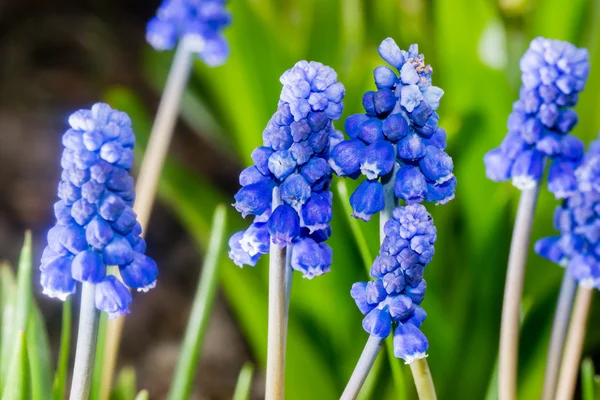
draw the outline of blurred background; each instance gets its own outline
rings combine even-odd
[[[361,94],[374,87],[372,70],[384,62],[378,58],[377,46],[385,37],[393,37],[403,49],[416,42],[433,68],[433,83],[446,91],[439,110],[441,127],[445,128],[458,182],[456,200],[441,208],[428,205],[438,228],[436,255],[424,274],[429,288],[423,305],[430,316],[422,327],[430,342],[429,361],[440,399],[493,399],[501,303],[510,236],[519,192],[508,183],[498,184],[486,180],[482,160],[484,152],[498,145],[506,132],[506,120],[520,87],[519,59],[533,37],[540,36],[571,41],[590,50],[592,71],[577,108],[581,120],[574,133],[588,143],[600,129],[600,0],[230,0],[234,23],[226,32],[232,56],[225,66],[210,70],[198,61],[182,105],[182,113],[161,182],[159,198],[147,230],[148,252],[160,265],[158,288],[134,299],[131,315],[127,318],[118,365],[135,367],[140,388],[148,388],[152,399],[166,396],[199,274],[214,209],[219,202],[232,203],[239,171],[250,162],[251,149],[261,144],[261,133],[276,107],[280,89],[279,76],[299,59],[317,60],[334,68],[347,89],[344,117],[361,111]],[[33,229],[36,256],[40,255],[48,228],[53,224],[52,207],[60,174],[61,139],[69,113],[102,100],[131,115],[138,140],[136,157],[139,163],[173,53],[156,53],[144,42],[145,24],[157,8],[159,1],[125,0],[1,0],[0,9],[0,258],[16,262],[25,229]],[[378,222],[352,223],[344,209],[347,199],[334,182],[333,272],[309,282],[296,275],[292,294],[286,377],[287,399],[335,399],[340,394],[368,337],[361,327],[361,316],[348,293],[353,282],[367,279],[366,266],[378,249]],[[219,293],[203,349],[193,399],[230,399],[240,367],[248,359],[263,367],[266,357],[267,287],[266,258],[254,268],[240,269],[223,256]],[[541,393],[548,336],[562,270],[532,253],[529,258],[523,306],[524,315],[519,368],[519,398],[534,399]],[[415,398],[410,370],[383,350],[369,381],[365,399]],[[558,201],[543,190],[534,226],[533,240],[552,234],[552,212]],[[55,349],[59,342],[61,308],[59,303],[38,295]],[[584,354],[600,359],[600,300],[595,299]],[[230,209],[231,232],[247,225]],[[260,399],[263,377],[259,368],[253,393]],[[361,234],[367,245],[359,248]]]

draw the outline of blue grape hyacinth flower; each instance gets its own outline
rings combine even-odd
[[[255,149],[252,154],[253,165],[242,171],[239,181],[242,188],[236,193],[234,206],[243,216],[254,215],[254,221],[247,230],[234,234],[229,241],[229,256],[238,266],[249,265],[254,266],[262,254],[268,253],[271,241],[282,248],[290,246],[292,250],[291,266],[310,279],[328,271],[332,262],[332,251],[325,242],[331,234],[330,222],[332,218],[332,194],[329,189],[333,174],[327,161],[331,148],[342,140],[343,135],[333,127],[333,121],[340,118],[343,108],[344,87],[337,79],[337,75],[333,69],[318,62],[301,61],[282,75],[280,80],[283,85],[277,110],[268,123],[263,133],[263,145]],[[279,195],[282,203],[272,211],[272,197],[275,189]]]
[[[513,110],[508,119],[508,133],[501,145],[487,153],[484,158],[488,178],[494,181],[505,181],[511,179],[514,186],[522,190],[533,188],[541,180],[547,159],[551,160],[548,178],[548,190],[558,198],[565,198],[577,191],[577,185],[573,174],[581,161],[584,147],[581,141],[569,133],[578,122],[577,113],[572,109],[578,101],[578,94],[584,89],[590,68],[588,50],[578,48],[567,42],[538,37],[531,42],[530,47],[521,59],[522,83],[519,99],[513,105]]]
[[[580,166],[575,172],[578,190],[564,201],[555,211],[554,218],[554,227],[559,231],[560,235],[544,238],[538,241],[535,246],[536,252],[541,256],[555,263],[567,268],[572,277],[583,287],[600,289],[600,253],[598,244],[600,240],[600,140],[596,140],[591,145]]]
[[[329,160],[330,166],[338,176],[347,176],[356,180],[362,174],[368,179],[361,183],[350,199],[354,217],[366,220],[384,208],[384,193],[381,180],[391,179],[396,166],[397,171],[394,186],[395,196],[409,204],[426,201],[444,204],[453,199],[456,183],[453,173],[453,161],[444,151],[446,144],[446,132],[438,126],[439,117],[437,111],[444,90],[431,84],[432,67],[426,64],[415,43],[406,51],[401,50],[392,38],[387,38],[379,45],[379,55],[393,67],[383,66],[377,67],[373,73],[377,90],[365,93],[363,97],[364,114],[351,115],[345,122],[345,130],[350,139],[343,141],[333,148]]]
[[[357,282],[352,287],[351,294],[361,312],[365,316],[363,320],[363,328],[371,335],[381,338],[385,338],[390,335],[395,324],[394,343],[394,352],[396,357],[404,359],[407,364],[426,356],[428,345],[427,339],[419,329],[427,314],[420,306],[425,294],[426,283],[423,277],[424,268],[431,260],[434,254],[434,244],[437,238],[436,231],[432,218],[423,205],[413,204],[396,208],[384,227],[385,236],[378,255],[371,268],[370,275],[374,280],[367,282]]]
[[[147,25],[146,36],[147,41],[157,50],[171,50],[176,46],[178,41],[184,38],[194,41],[197,54],[208,66],[217,66],[223,64],[229,56],[229,46],[221,31],[231,24],[231,15],[225,7],[226,0],[163,0],[157,11],[157,15],[150,20]]]
[[[135,196],[133,178],[129,175],[133,162],[133,150],[135,138],[129,117],[124,113],[110,108],[107,104],[97,103],[89,110],[80,110],[69,116],[70,127],[62,137],[64,148],[61,159],[62,174],[58,189],[59,201],[53,206],[57,224],[48,231],[48,242],[41,259],[41,283],[45,294],[64,300],[76,291],[77,282],[96,284],[96,307],[114,317],[128,313],[132,297],[125,286],[144,292],[155,286],[158,273],[157,265],[151,258],[145,255],[146,243],[140,235],[142,230],[132,209]],[[111,266],[118,267],[123,282],[108,273]]]

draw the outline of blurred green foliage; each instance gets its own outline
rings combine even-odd
[[[278,76],[300,59],[317,60],[334,68],[347,89],[344,117],[361,111],[361,95],[373,87],[372,70],[381,63],[376,48],[382,39],[392,36],[403,49],[415,41],[434,70],[433,83],[445,90],[440,109],[440,125],[448,131],[448,153],[454,158],[458,186],[455,200],[443,207],[428,206],[439,230],[434,260],[426,269],[428,291],[424,305],[429,317],[422,328],[430,341],[429,362],[440,398],[497,399],[495,387],[488,390],[496,363],[501,302],[509,242],[519,192],[508,183],[498,184],[486,180],[482,160],[484,152],[498,145],[506,132],[506,120],[519,89],[519,58],[535,35],[567,40],[590,49],[592,72],[577,109],[581,120],[574,133],[589,143],[600,127],[600,1],[578,0],[427,0],[230,0],[234,23],[227,32],[232,56],[226,65],[212,70],[197,62],[182,107],[183,120],[213,149],[220,151],[225,160],[238,160],[240,168],[250,163],[250,151],[261,143],[261,133],[275,108],[281,87]],[[333,272],[309,282],[296,276],[292,291],[286,376],[286,399],[334,399],[340,394],[368,336],[361,329],[361,316],[348,293],[352,282],[367,279],[363,258],[378,251],[378,221],[355,225],[344,216],[346,198],[334,182]],[[519,395],[524,399],[540,397],[548,336],[562,270],[532,253],[529,259],[524,295],[529,308],[523,324],[519,369]],[[160,185],[161,200],[171,207],[202,249],[206,250],[212,213],[218,202],[232,202],[232,193],[226,193],[219,182],[194,174],[171,160],[166,165]],[[220,268],[221,285],[259,366],[264,366],[266,355],[267,289],[267,265],[264,259],[256,268],[239,269],[225,257]],[[382,354],[368,386],[369,398],[415,398],[409,371],[400,361]],[[112,106],[130,113],[142,149],[148,135],[152,110],[145,109],[137,94],[115,87],[106,95]],[[160,93],[173,55],[148,50],[144,59],[145,77]],[[533,240],[552,233],[551,214],[558,201],[543,191],[533,229]],[[600,326],[592,315],[585,353],[596,354],[600,348]],[[231,228],[242,229],[246,224],[230,209]],[[346,182],[351,192],[355,183]]]

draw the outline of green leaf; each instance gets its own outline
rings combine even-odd
[[[226,209],[224,205],[220,205],[215,208],[210,239],[198,286],[183,343],[180,352],[180,357],[176,367],[172,384],[169,394],[171,400],[188,399],[192,388],[192,383],[195,376],[201,348],[212,310],[218,281],[218,268],[226,239]]]
[[[31,393],[33,399],[40,399],[47,398],[52,386],[52,366],[50,345],[47,330],[46,332],[45,322],[37,306],[34,301],[31,310],[26,334],[27,340],[27,348],[29,357],[29,361],[31,381]]]
[[[250,398],[252,386],[252,380],[254,373],[254,366],[251,362],[246,362],[242,367],[236,384],[235,391],[233,396],[233,400],[249,400]]]
[[[135,398],[135,400],[149,400],[149,395],[147,391],[145,390],[143,390],[139,392]]]
[[[16,308],[16,313],[14,321],[14,328],[23,331],[26,329],[28,321],[33,297],[32,292],[32,245],[31,232],[27,231],[25,237],[19,260],[17,278],[17,288],[18,294]]]
[[[62,313],[62,321],[60,345],[56,372],[53,385],[52,394],[52,400],[61,400],[65,398],[66,390],[68,367],[70,348],[72,321],[72,312],[71,297],[70,295],[63,304]]]
[[[13,324],[15,312],[16,295],[17,291],[16,281],[13,272],[8,264],[2,264],[0,267],[0,299],[1,305],[0,312],[0,329],[1,333],[0,340],[0,393],[2,393],[4,379],[11,361],[14,344],[13,338],[15,331]]]
[[[585,358],[581,364],[581,382],[582,400],[595,400],[594,385],[594,380],[595,372],[593,362],[590,358]]]
[[[135,370],[131,367],[124,367],[120,372],[118,376],[113,389],[110,395],[110,400],[134,400],[137,391],[136,384],[136,375]]]
[[[14,348],[6,379],[6,383],[2,395],[2,400],[27,400],[30,398],[31,392],[29,377],[29,371],[27,349],[25,334],[25,332],[20,331],[15,339]]]

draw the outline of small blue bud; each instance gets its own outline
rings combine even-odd
[[[571,160],[578,161],[583,157],[584,151],[584,144],[580,139],[576,137],[571,134],[568,134],[563,136],[560,142],[560,155],[564,158]]]
[[[388,337],[391,333],[392,323],[389,313],[386,311],[375,308],[368,313],[364,318],[362,322],[363,329],[369,334],[383,339]]]
[[[322,158],[314,157],[306,164],[302,168],[301,173],[304,178],[309,185],[313,186],[317,183],[321,181],[326,177],[330,176],[331,170],[326,160]]]
[[[381,182],[367,180],[362,182],[351,196],[350,201],[353,211],[352,216],[366,221],[370,220],[371,216],[381,211],[385,207],[384,192]]]
[[[135,252],[133,261],[131,263],[120,268],[120,273],[124,283],[130,288],[145,292],[155,287],[158,275],[158,269],[156,263],[149,257],[141,253]]]
[[[402,271],[396,270],[397,271],[390,272],[384,275],[382,279],[385,290],[389,295],[401,292],[405,287],[406,283],[404,274]],[[391,256],[390,259],[394,259]]]
[[[434,111],[439,108],[440,101],[442,96],[443,96],[444,92],[441,88],[434,86],[430,86],[423,92],[424,99]]]
[[[424,126],[432,115],[433,115],[433,111],[430,105],[425,101],[421,101],[413,110],[413,111],[407,115],[410,119],[415,125],[420,126]]]
[[[113,239],[103,250],[103,257],[105,265],[111,265],[123,266],[132,262],[133,260],[133,250],[130,244],[124,237],[119,235],[115,235]]]
[[[268,163],[268,169],[277,179],[282,180],[291,174],[295,169],[297,164],[290,151],[286,150],[275,151],[269,158]]]
[[[397,69],[401,68],[405,61],[403,54],[398,46],[392,38],[387,38],[382,41],[378,48],[379,55],[387,62],[391,65]]]
[[[375,278],[384,277],[387,273],[394,272],[400,266],[396,260],[392,255],[380,254],[374,261],[370,271],[370,275]],[[384,284],[385,287],[385,281]]]
[[[267,223],[259,223],[255,222],[244,232],[239,244],[243,250],[247,252],[250,256],[254,256],[258,254],[264,254],[268,253],[270,244],[270,238]]]
[[[402,86],[400,92],[400,103],[408,113],[411,113],[421,102],[423,100],[423,96],[418,86],[413,84],[413,85]]]
[[[531,189],[538,183],[542,175],[544,167],[544,158],[540,152],[534,150],[530,150],[522,153],[515,161],[511,169],[512,180],[514,186],[522,190]]]
[[[308,228],[310,233],[327,228],[332,218],[332,196],[331,192],[313,192],[309,200],[301,208],[300,216],[301,226]]]
[[[348,117],[345,121],[344,126],[346,134],[352,139],[358,139],[360,132],[360,128],[362,124],[370,120],[369,116],[362,114],[355,114]]]
[[[405,321],[405,323],[414,325],[415,327],[420,328],[422,324],[425,320],[427,317],[427,315],[423,308],[419,306],[415,305],[414,310],[412,315],[409,319]]]
[[[422,279],[416,287],[406,286],[405,290],[405,294],[411,299],[414,304],[420,304],[423,300],[425,295],[426,287],[426,281]]]
[[[427,192],[425,196],[426,201],[431,202],[435,202],[436,205],[445,204],[454,199],[455,195],[456,184],[457,182],[456,177],[453,176],[451,179],[441,184],[435,184],[427,183]]]
[[[268,166],[268,162],[270,157],[274,151],[270,147],[262,146],[258,147],[252,152],[251,157],[257,169],[264,175],[270,175],[270,170]]]
[[[394,333],[394,354],[396,357],[404,360],[407,365],[417,360],[427,357],[428,343],[427,339],[421,331],[415,326],[409,323],[404,323],[397,326]]]
[[[298,165],[302,165],[306,163],[310,160],[316,149],[312,147],[312,143],[311,140],[292,144],[289,151],[293,159]],[[328,139],[328,132],[318,137],[325,141]],[[324,146],[327,144],[323,143],[318,146],[319,151],[322,151]],[[314,137],[312,134],[310,138]]]
[[[363,108],[364,108],[367,115],[374,116],[376,115],[376,111],[374,101],[375,96],[375,92],[371,91],[367,91],[363,96],[362,100]]]
[[[85,250],[76,255],[72,262],[71,266],[73,279],[74,279],[80,282],[99,283],[106,275],[106,265],[103,263],[101,255],[97,251],[91,250]]]
[[[362,141],[353,139],[351,140],[343,141],[333,148],[330,154],[329,163],[333,171],[339,176],[351,176],[355,174],[360,170],[360,166],[365,156],[366,147]]]
[[[405,165],[397,171],[394,187],[394,190],[396,197],[403,199],[409,204],[414,203],[419,203],[423,201],[427,192],[427,183],[425,177],[418,168],[410,165]]]
[[[296,210],[300,210],[301,208],[311,196],[311,187],[302,176],[301,174],[295,173],[286,178],[280,188],[281,199]]]
[[[306,140],[309,136],[311,132],[311,126],[308,119],[307,120],[303,120],[299,121],[295,121],[290,124],[291,131],[293,140],[296,143]],[[324,113],[320,112],[311,112],[308,117],[313,119],[313,127],[320,126],[322,130],[322,127],[326,124],[328,120]],[[317,116],[322,116],[319,118],[315,117]],[[319,128],[314,130],[320,130]]]
[[[273,212],[267,223],[267,228],[273,242],[281,248],[288,246],[300,235],[300,220],[297,213],[293,208],[286,204],[280,204]]]
[[[376,86],[380,89],[385,88],[391,88],[396,84],[398,79],[396,73],[389,68],[385,66],[378,66],[374,71],[374,77]]]
[[[389,310],[391,318],[397,321],[403,320],[411,316],[413,312],[414,306],[412,301],[409,296],[400,294],[394,297],[391,301],[389,305]]]
[[[132,300],[131,295],[125,286],[113,275],[107,275],[100,283],[96,284],[95,303],[98,309],[107,313],[110,320],[129,313],[129,307]]]
[[[234,207],[241,213],[244,218],[249,214],[256,215],[262,214],[265,210],[271,206],[272,192],[274,184],[273,181],[269,180],[245,186],[238,191],[234,197],[236,201]]]
[[[419,161],[419,165],[422,172],[429,180],[434,181],[438,184],[441,184],[447,181],[453,177],[453,162],[451,157],[446,154],[443,150],[440,150],[434,146],[427,146],[425,149],[425,156]]]
[[[382,124],[381,120],[375,118],[371,118],[359,126],[359,138],[363,141],[368,144],[374,143],[381,140],[384,140],[384,137],[382,129]]]
[[[137,221],[137,216],[133,210],[130,206],[126,206],[124,210],[118,218],[111,225],[115,231],[123,235],[127,235],[131,231],[135,225]]]
[[[373,101],[375,109],[376,115],[384,116],[388,114],[393,110],[397,100],[395,96],[393,91],[389,89],[379,89],[373,97]]]
[[[101,250],[105,248],[112,240],[114,236],[114,232],[108,222],[98,216],[97,216],[85,227],[85,236],[88,244],[96,249]]]
[[[71,210],[71,214],[74,220],[78,225],[83,226],[90,222],[93,217],[96,213],[96,208],[95,204],[90,203],[84,199],[79,199],[73,203]]]
[[[243,170],[240,174],[239,178],[239,182],[241,186],[245,186],[264,181],[268,179],[260,172],[256,166],[250,166]]]
[[[409,128],[408,123],[402,114],[391,114],[383,121],[382,128],[383,133],[387,139],[394,142],[399,140],[403,138],[409,132]]]
[[[351,292],[350,291],[351,296],[355,301],[357,306],[362,314],[364,315],[370,312],[376,305],[368,303],[366,293],[367,282],[357,282],[352,285]]]
[[[64,227],[60,232],[60,244],[66,249],[73,254],[77,254],[84,250],[88,247],[88,243],[86,241],[85,233],[84,229],[80,226],[76,224],[71,224]]]
[[[575,126],[578,122],[578,117],[577,113],[573,110],[566,110],[562,111],[561,110],[558,120],[556,124],[557,127],[560,132],[565,133],[570,132]]]
[[[535,244],[534,248],[536,253],[541,256],[557,264],[564,266],[568,265],[568,260],[564,253],[560,247],[560,236],[551,236],[538,240]]]
[[[305,238],[300,240],[293,245],[291,264],[292,268],[303,273],[303,277],[309,279],[322,275],[330,270],[332,259],[331,247],[324,243],[317,243],[313,240],[309,238]]]
[[[102,218],[108,221],[116,221],[124,210],[126,206],[125,203],[121,197],[111,193],[107,193],[109,194],[104,195],[100,201],[98,208],[98,212]]]
[[[71,267],[72,257],[68,256],[55,258],[46,264],[41,274],[41,284],[43,288],[43,293],[47,296],[65,301],[68,296],[75,293],[75,285],[76,283],[71,274]]]
[[[364,152],[364,156],[360,166],[362,174],[366,176],[370,180],[378,179],[380,177],[386,175],[392,171],[395,161],[395,151],[393,145],[387,141],[383,140],[369,145]]]
[[[383,284],[382,280],[378,279],[374,280],[368,282],[366,288],[366,296],[368,304],[378,304],[386,298],[387,294]]]
[[[240,267],[243,267],[244,265],[255,266],[258,260],[262,254],[258,253],[252,256],[242,248],[240,242],[243,237],[244,231],[240,231],[231,236],[228,243],[230,248],[228,254],[234,263]]]
[[[566,198],[573,194],[577,189],[577,182],[575,176],[574,165],[570,162],[557,159],[551,163],[549,170],[548,181],[548,188],[550,192],[554,193],[557,199]]]
[[[421,158],[425,155],[425,146],[423,142],[419,136],[415,132],[410,132],[398,142],[397,146],[398,152],[398,157],[403,160],[408,161],[412,161],[417,160]]]

